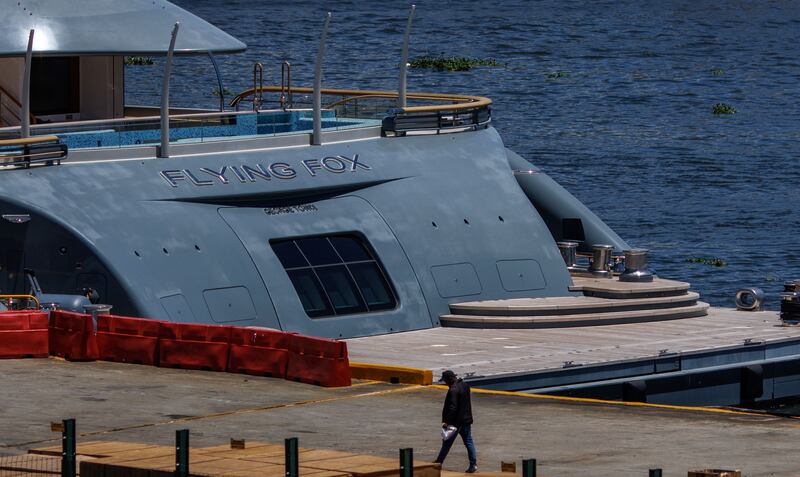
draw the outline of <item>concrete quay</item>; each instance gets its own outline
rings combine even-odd
[[[157,368],[104,362],[74,363],[52,359],[0,360],[1,391],[0,422],[0,454],[19,454],[30,448],[58,444],[61,435],[50,432],[50,422],[72,417],[77,419],[79,440],[112,440],[172,445],[175,429],[190,428],[193,446],[210,446],[226,443],[230,437],[276,442],[295,435],[304,446],[396,457],[399,448],[413,446],[416,460],[432,460],[439,448],[439,413],[445,391],[442,387],[401,385],[361,381],[348,388],[328,389],[274,379],[232,374]],[[500,461],[518,461],[532,457],[538,459],[540,476],[598,475],[644,476],[649,468],[663,467],[665,476],[685,476],[689,469],[712,468],[742,469],[744,475],[794,476],[800,474],[800,464],[794,456],[800,433],[800,420],[760,414],[647,405],[595,403],[589,401],[475,390],[472,397],[476,422],[473,428],[481,471],[499,471]],[[462,472],[467,467],[464,446],[457,442],[443,468]]]

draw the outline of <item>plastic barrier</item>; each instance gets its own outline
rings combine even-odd
[[[48,334],[48,313],[34,312],[15,312],[0,312],[0,358],[47,357],[49,353]]]
[[[51,355],[58,356],[73,361],[88,361],[97,359],[97,349],[93,321],[91,315],[56,310],[50,312],[49,339],[49,350]]]
[[[161,324],[159,338],[159,367],[175,367],[187,369],[199,369],[217,371],[223,371],[227,369],[228,356],[230,345],[231,327],[223,326],[176,323],[165,322]]]
[[[287,379],[329,387],[349,386],[352,382],[346,345],[345,341],[340,341],[297,335],[291,337],[289,348],[289,359],[287,367]]]
[[[285,378],[289,355],[288,347],[291,339],[294,335],[275,330],[268,330],[256,328],[232,327],[228,371],[255,375]]]
[[[102,360],[147,365],[158,365],[158,350],[160,327],[163,322],[156,320],[108,315],[100,315],[97,319],[97,332],[96,336],[98,352],[98,358]]]

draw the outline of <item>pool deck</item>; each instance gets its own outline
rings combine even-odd
[[[0,454],[18,454],[32,448],[59,444],[61,435],[50,431],[50,422],[75,417],[80,441],[109,440],[174,445],[175,429],[190,428],[192,445],[200,447],[226,444],[230,438],[281,443],[284,438],[298,436],[300,445],[397,458],[398,448],[413,447],[415,460],[432,460],[440,444],[438,429],[444,388],[433,386],[410,386],[360,381],[350,388],[326,389],[282,380],[223,373],[178,370],[103,362],[73,363],[52,359],[0,360],[3,405],[0,409]],[[501,461],[516,461],[519,470],[521,458],[537,458],[540,476],[607,475],[642,477],[651,468],[664,468],[664,476],[685,476],[690,469],[715,468],[741,469],[744,475],[797,476],[800,465],[793,457],[800,434],[800,420],[748,413],[734,413],[624,404],[598,404],[510,393],[473,392],[474,432],[481,471],[498,471]],[[465,450],[459,441],[445,463],[444,469],[462,471],[466,468]]]
[[[747,339],[752,343],[773,343],[782,340],[800,339],[800,327],[783,325],[776,311],[748,312],[713,307],[708,310],[708,316],[664,321],[564,328],[540,329],[480,329],[443,327],[347,340],[351,361],[419,368],[432,370],[436,380],[444,369],[451,369],[463,376],[498,376],[563,368],[569,366],[615,362],[655,357],[665,353],[682,353],[743,345]]]

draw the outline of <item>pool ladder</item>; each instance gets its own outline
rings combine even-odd
[[[258,111],[263,103],[263,76],[264,68],[262,63],[256,62],[253,67],[253,86],[254,94],[253,98],[252,105],[254,111]]]

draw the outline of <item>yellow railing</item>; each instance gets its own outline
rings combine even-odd
[[[493,101],[489,98],[478,96],[435,93],[407,93],[407,100],[424,100],[445,103],[441,104],[397,108],[404,113],[413,113],[447,111],[455,111],[478,108],[490,105]],[[371,98],[398,98],[398,93],[394,91],[334,89],[321,89],[321,95],[334,95],[343,97],[323,107],[331,108],[352,100]],[[256,91],[280,93],[287,90],[278,86],[266,86],[257,88],[252,88],[239,93],[230,103],[230,107],[235,107],[244,99],[254,95]],[[312,94],[314,89],[306,87],[293,87],[287,92],[306,94]]]
[[[39,300],[35,296],[31,295],[19,294],[0,294],[0,300],[6,300],[5,305],[10,311],[12,308],[12,304],[11,300],[16,299],[24,299],[28,300],[28,304],[32,301],[35,305],[35,310],[39,310],[41,307]]]

